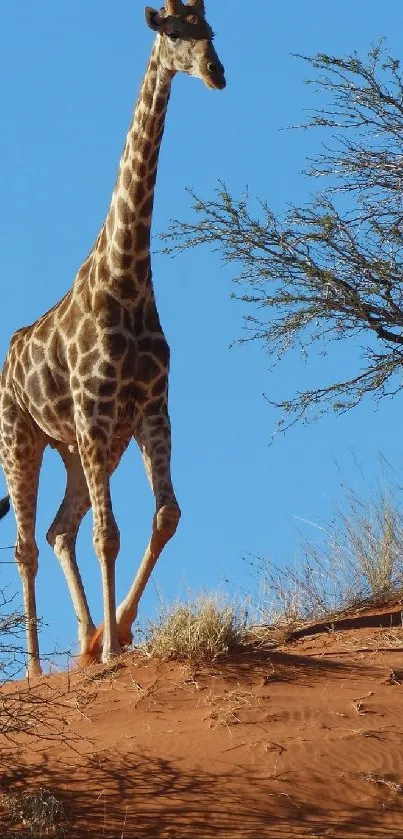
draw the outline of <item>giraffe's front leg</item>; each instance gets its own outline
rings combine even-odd
[[[102,429],[88,428],[84,431],[81,427],[77,432],[77,438],[80,456],[87,482],[93,513],[93,539],[94,549],[100,562],[102,581],[104,620],[103,645],[102,660],[107,661],[114,656],[120,653],[121,649],[118,638],[116,616],[115,573],[115,563],[119,550],[120,542],[119,531],[112,510],[109,481],[109,447],[106,433]]]

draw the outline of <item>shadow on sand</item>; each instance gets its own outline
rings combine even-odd
[[[90,836],[105,839],[228,839],[282,839],[327,836],[361,839],[396,839],[396,829],[385,824],[382,813],[369,805],[346,807],[345,801],[328,800],[325,789],[316,804],[310,801],[310,789],[294,784],[291,776],[250,776],[250,770],[240,764],[227,775],[223,765],[210,773],[204,771],[182,772],[179,763],[154,759],[134,752],[121,758],[105,753],[83,759],[79,766],[50,768],[45,758],[34,767],[19,766],[12,757],[4,764],[1,784],[4,792],[47,787],[63,803],[70,818],[65,834],[70,839],[83,839]],[[7,835],[4,823],[2,836]]]

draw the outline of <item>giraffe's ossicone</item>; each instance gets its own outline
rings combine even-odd
[[[224,70],[213,45],[213,33],[205,17],[203,0],[168,0],[161,11],[145,8],[147,25],[156,32],[156,39],[128,134],[108,214],[94,245],[66,296],[33,324],[14,333],[0,381],[0,456],[17,522],[16,559],[21,576],[27,625],[28,667],[31,674],[40,672],[35,593],[38,553],[34,537],[39,473],[44,449],[49,445],[58,451],[66,468],[65,496],[47,535],[64,571],[77,617],[81,652],[88,657],[101,655],[105,662],[129,642],[139,600],[161,550],[176,530],[180,514],[170,475],[171,437],[168,404],[169,348],[160,323],[153,290],[150,255],[150,230],[159,153],[172,81],[178,70],[200,78],[211,88],[225,88]],[[157,505],[150,541],[131,589],[116,611],[115,586],[115,562],[119,547],[119,533],[112,510],[109,480],[132,436],[138,442]],[[93,514],[93,542],[101,567],[104,613],[104,624],[97,632],[92,621],[75,555],[76,536],[81,520],[91,505]]]

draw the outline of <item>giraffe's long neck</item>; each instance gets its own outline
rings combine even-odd
[[[96,247],[98,254],[98,279],[104,284],[113,286],[114,291],[126,299],[138,299],[139,293],[145,290],[149,281],[150,259],[149,255],[152,212],[159,154],[173,74],[163,68],[159,59],[159,38],[157,38],[143,82],[140,94],[128,133],[117,180],[107,217]]]

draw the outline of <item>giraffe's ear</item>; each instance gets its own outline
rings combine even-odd
[[[145,7],[145,16],[147,24],[153,31],[158,31],[161,25],[162,20],[158,11],[150,7]]]

